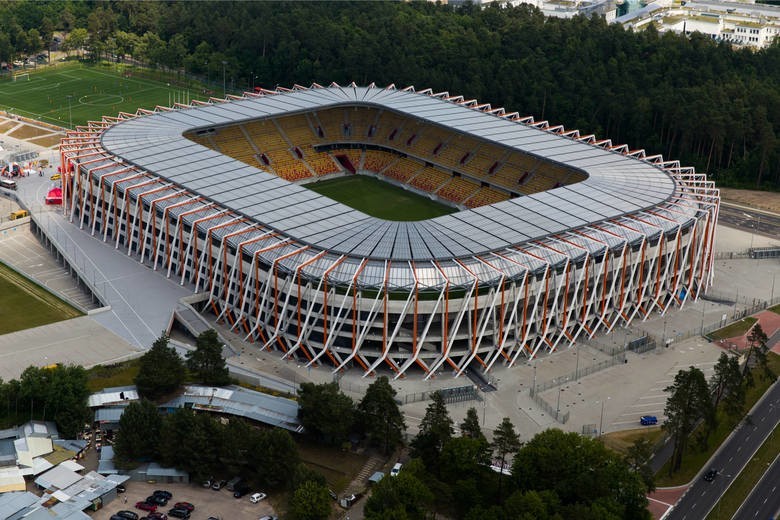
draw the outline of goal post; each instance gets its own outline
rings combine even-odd
[[[12,81],[16,82],[17,81],[25,81],[23,80],[29,81],[30,79],[30,74],[26,72],[22,72],[24,73],[19,73],[13,74],[12,79]]]

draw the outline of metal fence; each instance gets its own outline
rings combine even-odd
[[[456,403],[475,400],[479,402],[483,400],[476,386],[472,385],[464,386],[410,393],[403,396],[402,398],[398,399],[402,404],[406,404],[423,401],[431,399],[433,393],[438,392],[442,395],[444,402],[448,404]]]
[[[562,413],[559,408],[555,408],[541,397],[538,393],[531,392],[531,396],[535,403],[552,417],[558,422],[565,425],[568,421],[570,416],[570,412],[566,412]]]
[[[655,349],[657,345],[656,341],[649,336],[645,335],[645,336],[635,339],[628,343],[627,348],[631,351],[637,354],[641,354],[649,351]]]
[[[749,253],[750,258],[755,259],[772,258],[776,258],[780,257],[780,247],[766,247],[762,248],[750,248]]]
[[[531,396],[535,398],[538,393],[557,387],[572,381],[576,381],[583,377],[606,369],[618,364],[622,364],[626,362],[626,357],[625,352],[621,349],[617,354],[608,359],[583,368],[579,368],[573,372],[552,379],[544,382],[538,383],[530,389]]]

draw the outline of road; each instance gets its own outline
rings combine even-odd
[[[706,517],[749,460],[780,421],[780,383],[775,382],[762,400],[757,403],[751,411],[751,424],[741,423],[716,454],[711,458],[708,466],[702,468],[702,474],[710,468],[718,469],[719,473],[712,483],[704,481],[701,476],[697,477],[666,518],[670,520],[700,520]],[[772,518],[770,515],[756,518]]]
[[[722,203],[719,212],[719,224],[757,234],[770,237],[776,237],[780,236],[780,215],[751,209],[742,206],[738,206],[727,203]]]
[[[776,518],[775,514],[780,512],[780,493],[778,493],[778,487],[780,487],[780,455],[778,455],[751,493],[747,499],[732,518],[732,520],[764,520]]]

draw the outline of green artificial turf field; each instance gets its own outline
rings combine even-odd
[[[0,334],[22,330],[72,318],[81,315],[80,312],[34,283],[19,275],[4,265],[0,263]]]
[[[354,175],[335,179],[303,185],[318,193],[375,217],[393,221],[418,221],[456,212],[459,210],[387,183],[383,182],[375,178],[361,175]]]
[[[133,113],[139,108],[153,109],[157,105],[169,106],[173,103],[207,98],[201,87],[188,89],[174,85],[159,72],[160,81],[156,80],[153,72],[129,68],[116,64],[104,63],[92,65],[68,62],[52,66],[29,70],[29,77],[19,77],[14,82],[8,74],[0,80],[0,109],[22,116],[65,127],[83,124],[90,120],[98,120],[104,115],[115,116],[121,111]]]

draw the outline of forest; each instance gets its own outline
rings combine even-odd
[[[686,37],[651,29],[636,33],[598,18],[548,19],[533,7],[478,6],[467,4],[459,7],[423,2],[217,2],[72,1],[56,0],[49,2],[20,1],[0,3],[0,61],[45,48],[55,32],[66,34],[65,49],[85,49],[90,57],[132,57],[154,67],[197,74],[213,79],[224,77],[237,88],[347,83],[407,86],[447,91],[591,134],[680,161],[712,176],[720,186],[780,190],[780,142],[776,136],[780,113],[780,43],[763,50],[736,49],[696,33]]]

